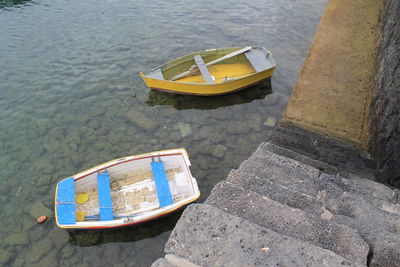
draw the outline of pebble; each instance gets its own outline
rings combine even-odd
[[[271,116],[270,115],[264,123],[265,126],[274,127],[276,124],[276,118]]]

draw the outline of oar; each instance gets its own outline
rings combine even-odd
[[[243,48],[228,54],[222,57],[207,63],[204,65],[208,66],[212,65],[227,59],[246,52],[252,49],[252,47],[247,47]],[[190,74],[194,73],[198,71],[198,69],[197,65],[192,65],[189,69],[189,70],[182,73],[176,75],[169,79],[173,81],[184,77]]]

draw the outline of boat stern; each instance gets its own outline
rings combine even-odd
[[[55,195],[55,217],[57,226],[61,228],[71,228],[76,222],[76,214],[75,191],[75,186],[74,177],[70,177],[63,180],[58,183],[56,188]]]

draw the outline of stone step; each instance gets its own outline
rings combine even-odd
[[[389,200],[384,197],[389,193],[384,191],[384,187],[375,190],[369,186],[376,183],[372,181],[367,187],[357,181],[349,180],[341,177],[325,174],[319,176],[318,184],[309,180],[303,180],[301,189],[307,188],[309,191],[303,190],[299,192],[299,187],[281,185],[279,179],[272,181],[268,178],[261,178],[254,174],[250,174],[239,171],[231,171],[228,176],[227,181],[266,197],[291,207],[301,209],[319,215],[330,213],[337,215],[342,215],[356,220],[360,220],[364,223],[373,224],[380,227],[381,230],[395,233],[399,233],[400,229],[400,218],[396,208],[399,205],[391,204]],[[373,196],[381,194],[382,201]],[[361,181],[370,181],[366,179]]]
[[[321,174],[316,168],[309,166],[287,157],[277,155],[266,149],[266,145],[262,143],[250,158],[242,163],[239,168],[239,172],[257,176],[263,179],[267,179],[271,182],[315,198],[319,198],[321,192],[325,194],[325,199],[332,202],[332,206],[336,205],[338,200],[343,198],[348,199],[354,195],[356,200],[360,196],[371,203],[373,202],[377,205],[387,204],[391,203],[391,198],[395,192],[389,188],[373,181],[363,180],[354,175],[349,180],[342,177],[326,174]],[[347,208],[352,207],[347,205]],[[371,195],[374,197],[367,197]]]
[[[352,173],[371,179],[375,179],[376,171],[376,162],[370,158],[368,154],[349,144],[338,140],[333,139],[327,136],[305,130],[289,123],[280,123],[269,136],[269,142],[285,148],[289,149],[313,159],[326,163],[335,167],[342,171],[346,171]]]
[[[340,224],[344,224],[357,230],[371,248],[370,262],[381,262],[383,266],[396,266],[397,256],[391,260],[386,254],[392,255],[400,251],[399,241],[400,225],[400,207],[397,203],[399,197],[397,192],[382,184],[348,173],[347,178],[322,173],[317,178],[312,169],[309,173],[303,171],[303,175],[291,175],[299,165],[301,170],[307,169],[302,164],[288,163],[285,157],[279,157],[263,147],[264,143],[249,159],[240,166],[239,171],[232,171],[227,180],[255,192],[292,207],[298,208],[321,215],[330,211],[334,216],[332,220]],[[386,244],[383,240],[388,240]],[[388,261],[392,264],[387,265]]]
[[[331,174],[336,175],[340,177],[340,183],[335,183],[341,186],[349,184],[349,181],[343,182],[342,176],[354,182],[350,182],[350,186],[353,186],[352,190],[357,187],[360,192],[364,193],[367,191],[372,194],[377,198],[383,200],[392,200],[394,192],[391,188],[383,184],[373,181],[369,179],[362,178],[358,175],[346,172],[343,172],[334,167],[330,165],[313,159],[303,155],[297,153],[293,151],[276,145],[268,142],[260,145],[256,152],[254,154],[255,157],[263,155],[263,151],[268,151],[279,156],[284,159],[289,158],[294,160],[302,165],[311,166],[317,169],[322,173]],[[264,153],[267,157],[272,155],[268,153]],[[311,176],[315,178],[315,175]],[[269,159],[265,159],[268,161]]]
[[[265,149],[260,145],[258,149],[252,154],[250,158],[243,162],[240,166],[238,170],[247,174],[253,174],[261,178],[270,180],[272,182],[305,194],[316,197],[322,189],[327,190],[328,187],[331,192],[336,190],[340,193],[343,191],[334,184],[323,182],[319,178],[320,173],[318,169],[304,164],[292,159],[282,156],[277,155]]]
[[[361,236],[370,247],[370,253],[368,257],[368,266],[400,266],[400,235],[392,232],[386,227],[373,219],[376,215],[371,213],[370,217],[365,220],[353,219],[347,216],[335,215],[333,220],[336,222],[347,225],[355,229],[357,229]]]
[[[317,169],[322,172],[332,174],[336,174],[340,171],[335,167],[331,165],[314,159],[298,153],[294,151],[274,144],[270,142],[268,142],[261,144],[263,148],[275,154],[293,159],[299,162],[313,167]]]
[[[345,209],[351,208],[353,213],[351,217],[361,218],[364,216],[370,217],[370,214],[376,214],[375,219],[382,221],[390,222],[399,218],[400,212],[396,212],[395,209],[400,206],[392,203],[393,194],[397,192],[385,186],[376,182],[367,179],[357,178],[348,179],[338,176],[326,174],[321,174],[320,179],[325,182],[337,185],[343,192],[338,196],[335,199],[331,197],[326,200],[326,202],[335,201],[327,206],[337,205],[341,205],[345,207]],[[346,214],[342,212],[337,213],[344,215]]]
[[[376,182],[369,179],[366,179],[354,174],[346,173],[341,173],[346,175],[341,175],[340,180],[342,185],[340,185],[341,187],[346,186],[347,191],[351,191],[359,194],[368,195],[379,200],[384,201],[388,201],[394,204],[398,204],[398,200],[394,198],[395,190],[390,187],[385,185],[381,183]],[[326,175],[328,174],[323,174]]]
[[[186,259],[192,263],[204,266],[279,266],[339,266],[343,265],[362,266],[358,263],[347,259],[331,251],[313,245],[309,243],[280,234],[263,227],[253,224],[246,220],[226,213],[219,209],[205,204],[193,204],[186,209],[171,234],[165,248],[165,252]]]
[[[172,254],[168,254],[163,258],[161,258],[155,261],[151,266],[152,267],[200,267],[200,266],[191,262],[186,259],[182,258]]]
[[[300,209],[308,211],[315,214],[321,214],[323,211],[323,204],[317,197],[294,190],[288,187],[272,181],[266,178],[260,178],[254,174],[243,173],[243,172],[236,170],[231,170],[226,180],[226,181],[237,185],[245,189],[266,197],[291,207]]]
[[[341,225],[331,221],[333,215],[325,216],[317,216],[305,211],[293,208],[257,194],[227,182],[221,182],[215,186],[206,203],[233,215],[238,216],[258,225],[270,229],[275,232],[287,235],[294,238],[303,240],[312,244],[332,251],[348,259],[362,264],[366,264],[369,247],[359,235],[357,231],[344,225]]]

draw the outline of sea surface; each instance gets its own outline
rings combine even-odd
[[[179,217],[179,212],[162,219],[137,226],[115,230],[93,231],[68,231],[56,228],[53,217],[44,225],[35,225],[36,217],[45,214],[53,214],[55,185],[59,180],[98,164],[119,157],[157,150],[181,147],[187,148],[192,164],[192,174],[197,178],[202,194],[200,202],[206,199],[214,185],[225,178],[231,169],[237,168],[267,137],[272,128],[280,119],[322,14],[326,0],[261,0],[245,1],[237,0],[171,1],[59,0],[0,0],[0,261],[1,266],[149,266],[153,261],[162,256],[165,243]],[[149,91],[138,77],[138,72],[147,70],[191,52],[210,48],[259,45],[272,51],[277,63],[276,71],[269,83],[224,96],[212,97],[183,96]]]

